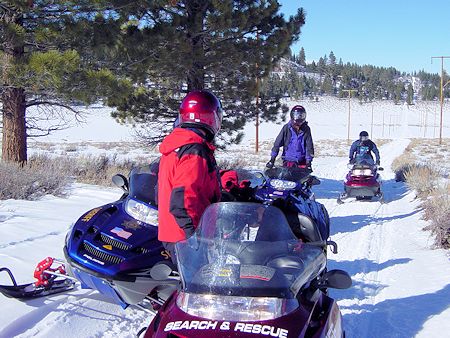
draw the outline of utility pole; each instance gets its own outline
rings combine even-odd
[[[347,140],[347,144],[350,144],[350,128],[351,116],[351,112],[350,107],[351,107],[350,103],[351,95],[352,92],[357,92],[357,90],[355,89],[349,89],[345,90],[341,90],[344,92],[348,92],[348,101],[349,105],[348,112],[348,127]]]
[[[373,132],[374,116],[374,109],[373,104],[372,102],[372,107],[371,122],[371,129],[370,138],[374,139],[372,138],[375,138],[373,136]]]
[[[440,58],[441,60],[441,77],[440,96],[440,125],[439,142],[440,146],[442,143],[442,139],[443,121],[443,93],[444,87],[450,82],[447,82],[444,86],[443,81],[443,75],[444,69],[443,67],[444,59],[449,58],[450,58],[450,56],[434,56],[436,57],[431,57],[431,63],[434,58]]]
[[[258,67],[258,63],[256,63],[256,104],[255,102],[256,108],[256,120],[255,127],[256,125],[255,145],[255,153],[258,154],[259,150],[259,84]],[[258,31],[256,33],[256,39],[258,43],[258,36],[259,38]]]
[[[255,122],[256,128],[255,147],[255,151],[257,155],[259,151],[259,79],[257,76],[256,81],[256,92],[257,90],[256,99],[256,124]]]

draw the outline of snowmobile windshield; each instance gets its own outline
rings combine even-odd
[[[293,298],[297,290],[310,278],[311,272],[320,269],[319,265],[313,268],[308,265],[308,260],[315,260],[323,251],[319,248],[304,244],[295,237],[283,213],[276,207],[255,203],[233,202],[223,202],[213,204],[206,209],[201,219],[199,226],[193,236],[186,240],[176,244],[178,266],[183,282],[183,291],[188,293],[230,296]]]
[[[270,179],[278,179],[288,181],[298,182],[302,183],[311,175],[311,170],[306,168],[294,167],[274,167],[265,171],[265,175]]]
[[[364,155],[362,156],[357,156],[355,160],[354,169],[358,169],[371,168],[375,165],[374,161],[370,155]]]
[[[134,168],[130,173],[129,178],[129,196],[133,198],[155,206],[157,199],[156,191],[157,187],[158,169],[159,162],[154,163],[144,166]]]

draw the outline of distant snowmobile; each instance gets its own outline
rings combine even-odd
[[[350,171],[348,172],[344,181],[344,187],[345,191],[338,197],[337,201],[339,204],[343,203],[343,200],[354,196],[357,200],[372,200],[373,197],[378,197],[380,202],[384,203],[383,194],[381,190],[382,181],[378,171],[383,171],[383,168],[373,164],[368,161],[363,160],[349,165]]]

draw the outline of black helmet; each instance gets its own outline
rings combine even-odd
[[[369,135],[367,131],[361,131],[359,135],[359,137],[361,141],[365,141],[369,139]]]
[[[295,105],[291,110],[290,115],[291,119],[294,124],[301,125],[306,119],[306,111],[304,107],[300,105]]]

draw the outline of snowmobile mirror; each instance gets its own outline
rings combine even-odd
[[[329,240],[331,241],[326,241],[326,245],[330,246],[331,247],[331,251],[335,254],[337,254],[338,250],[337,251],[337,246],[336,242]]]
[[[120,174],[117,174],[112,177],[112,181],[115,185],[123,190],[123,191],[128,192],[128,181],[126,177]]]
[[[352,282],[351,278],[347,272],[338,269],[334,269],[327,272],[322,276],[321,276],[318,284],[319,288],[325,288],[346,289],[352,286]]]
[[[377,170],[380,171],[384,171],[384,168],[382,167],[378,167]]]
[[[151,278],[155,280],[164,280],[168,279],[170,275],[173,271],[173,268],[164,262],[155,265],[151,268],[150,273]]]
[[[318,185],[322,182],[317,178],[318,177],[313,176],[311,182],[311,186]]]

